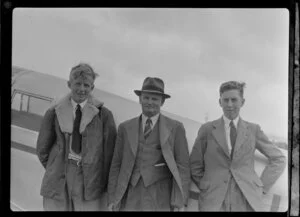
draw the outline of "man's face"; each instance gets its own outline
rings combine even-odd
[[[239,90],[233,89],[234,90],[229,90],[222,93],[220,99],[219,98],[219,103],[223,110],[224,114],[228,119],[232,120],[236,118],[239,114],[240,109],[243,105],[245,101],[246,100],[241,97]]]
[[[86,76],[84,77],[80,76],[76,79],[72,79],[69,81],[68,82],[68,86],[71,90],[71,96],[73,100],[77,103],[80,103],[86,100],[93,89],[94,88],[93,79],[91,76]]]
[[[151,117],[159,113],[160,112],[160,108],[163,104],[163,96],[158,94],[146,93],[142,92],[140,97],[139,100],[140,103],[142,107],[142,110],[143,114],[149,117]]]

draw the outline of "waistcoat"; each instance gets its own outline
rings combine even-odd
[[[145,139],[143,134],[142,125],[140,121],[139,128],[139,143],[134,167],[130,182],[134,186],[136,185],[140,178],[142,178],[145,186],[146,187],[156,182],[156,181],[172,177],[171,173],[166,163],[162,154],[160,141],[159,136],[159,119],[155,125],[152,131],[146,140]],[[161,164],[164,163],[164,165],[160,166],[154,166],[157,164]]]

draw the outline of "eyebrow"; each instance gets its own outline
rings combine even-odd
[[[160,98],[157,96],[153,96],[145,95],[142,97],[145,97],[158,99]]]
[[[239,97],[234,97],[236,96],[232,97],[223,97],[223,99],[237,99]]]

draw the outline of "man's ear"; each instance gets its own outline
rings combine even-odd
[[[94,84],[92,84],[91,90],[95,89],[94,88]]]
[[[161,103],[161,105],[162,107],[165,101],[165,98],[163,96]]]
[[[219,98],[219,104],[222,108],[221,102],[221,98]]]
[[[71,89],[71,82],[69,81],[67,81],[67,84],[70,89]]]
[[[244,105],[245,101],[244,97],[242,100],[242,107]]]

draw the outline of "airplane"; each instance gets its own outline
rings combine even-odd
[[[42,118],[47,109],[53,104],[55,100],[69,92],[67,85],[67,80],[51,75],[26,69],[18,66],[12,66],[11,101],[11,179],[10,194],[11,192],[10,205],[12,211],[43,211],[42,198],[40,194],[40,189],[42,180],[45,170],[40,163],[36,154],[36,143]],[[105,91],[94,87],[93,94],[104,102],[104,105],[112,111],[117,127],[122,122],[136,116],[142,112],[139,103]],[[275,212],[286,212],[288,208],[288,164],[283,173],[264,198],[263,202],[267,210]],[[200,122],[165,111],[160,111],[164,114],[183,123],[185,128],[190,153],[201,124]],[[188,204],[184,211],[198,211],[198,204],[199,190],[193,182],[190,188]],[[267,158],[256,150],[255,169],[260,176],[267,162]],[[288,150],[281,148],[280,149],[288,158]]]

